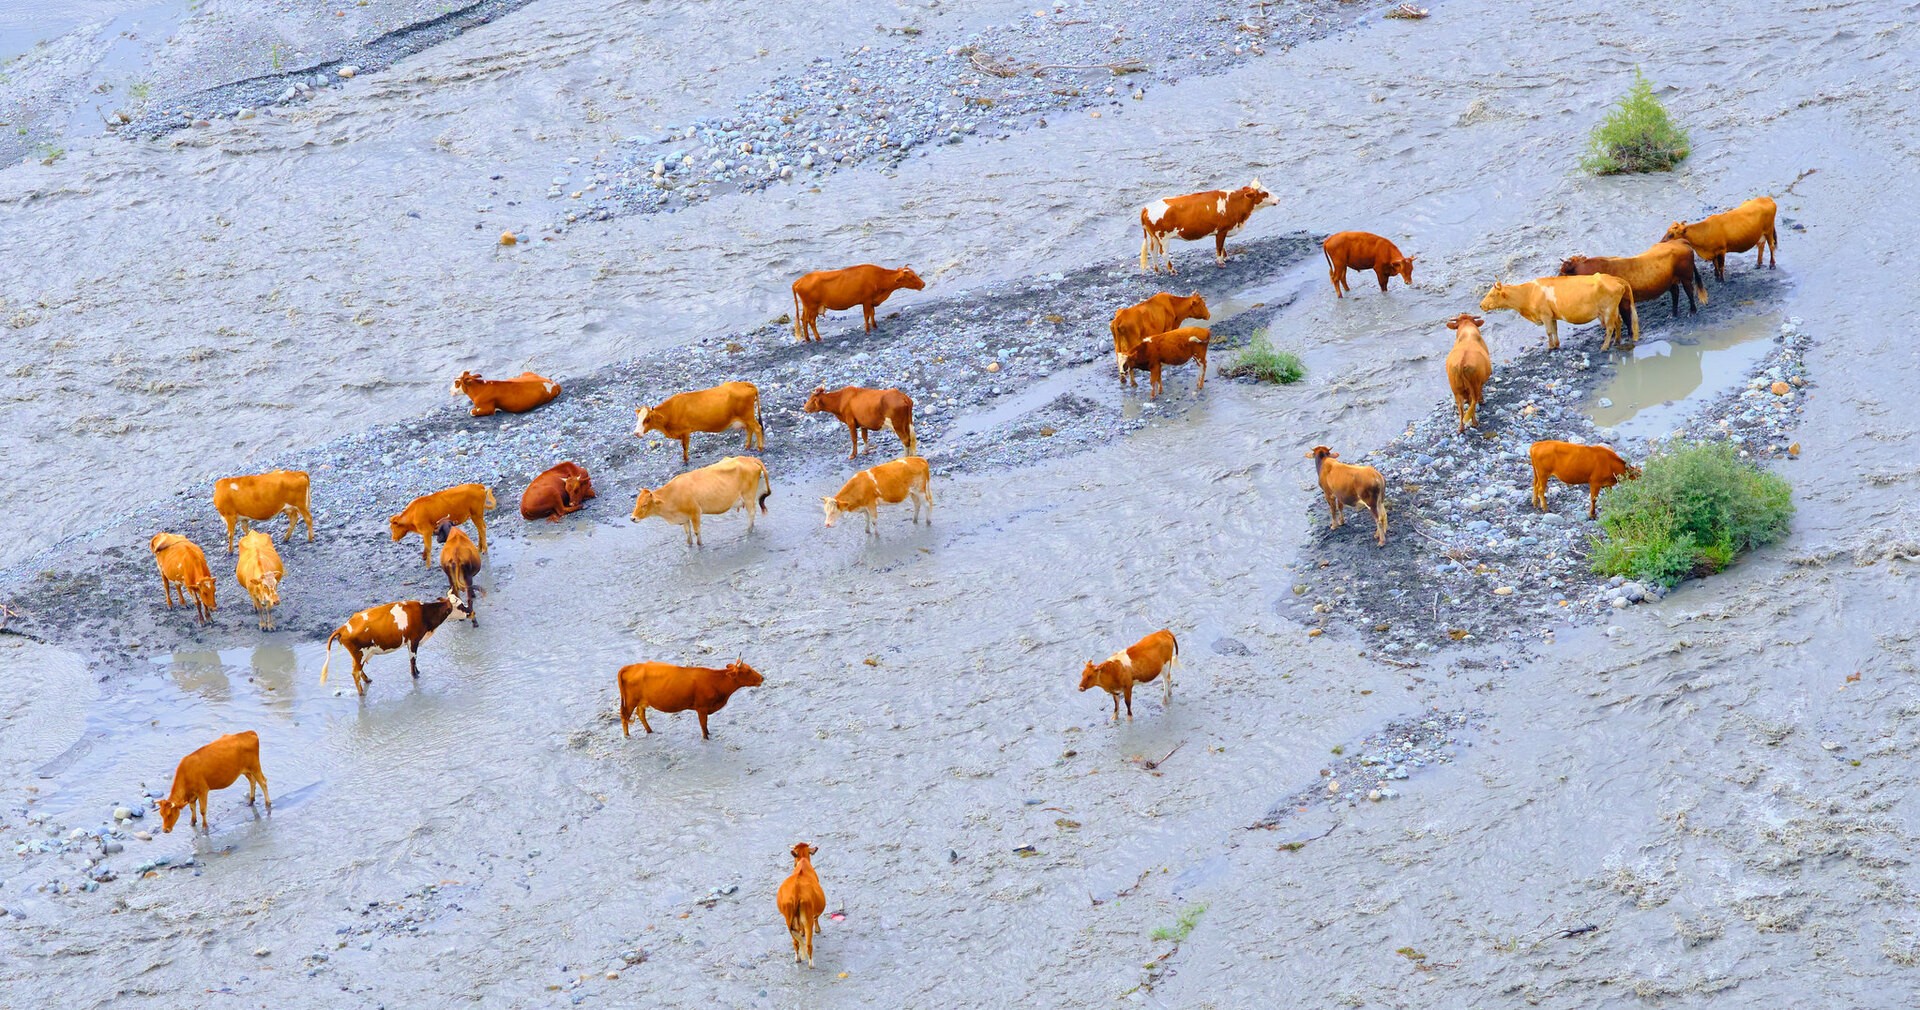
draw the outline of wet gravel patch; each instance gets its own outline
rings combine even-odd
[[[1338,759],[1320,771],[1320,780],[1288,796],[1248,828],[1277,829],[1297,815],[1318,807],[1328,810],[1352,808],[1363,802],[1384,802],[1401,798],[1402,784],[1422,770],[1451,762],[1460,748],[1473,746],[1466,736],[1485,722],[1485,713],[1463,709],[1429,712],[1394,720],[1353,744],[1336,747],[1332,752]]]
[[[1334,0],[1308,0],[1279,9],[1267,3],[1233,3],[1202,9],[1132,0],[1072,3],[1062,0],[964,36],[946,34],[918,25],[878,26],[885,40],[840,55],[817,57],[802,71],[784,76],[739,102],[731,113],[672,126],[657,135],[632,137],[587,166],[563,165],[552,181],[548,197],[569,202],[565,221],[677,210],[723,194],[757,191],[787,180],[812,181],[865,163],[888,169],[935,146],[1004,138],[1066,114],[1121,115],[1152,86],[1175,84],[1183,77],[1225,72],[1242,62],[1367,21],[1368,10]]]
[[[634,494],[684,470],[676,443],[634,437],[634,409],[675,393],[742,378],[760,387],[774,509],[807,508],[857,470],[892,458],[900,451],[890,432],[875,433],[873,452],[848,461],[845,428],[836,418],[803,413],[804,400],[817,385],[899,386],[916,400],[915,430],[937,480],[957,472],[1016,467],[1105,444],[1162,417],[1177,416],[1195,401],[1180,391],[1191,369],[1176,371],[1158,405],[1130,419],[1112,370],[1110,314],[1159,290],[1153,277],[1103,265],[931,298],[903,292],[872,334],[860,332],[857,314],[834,314],[825,341],[799,345],[785,319],[620,363],[583,377],[551,376],[564,389],[559,399],[529,414],[471,418],[466,400],[446,397],[427,415],[361,432],[257,466],[307,470],[314,484],[315,540],[279,541],[284,526],[268,521],[288,570],[276,615],[279,636],[320,641],[354,611],[379,602],[444,594],[444,575],[421,562],[419,539],[393,544],[385,520],[419,495],[466,482],[485,483],[500,502],[489,518],[489,545],[549,530],[627,522]],[[261,635],[226,552],[224,525],[209,504],[208,477],[0,573],[0,597],[17,611],[6,632],[74,648],[115,669],[135,668],[149,655],[191,644],[199,648],[258,645]],[[185,534],[205,550],[218,584],[219,611],[206,627],[195,627],[190,611],[168,610],[158,593],[147,540],[160,529]],[[1185,280],[1215,299],[1255,286],[1317,252],[1313,236],[1297,233],[1235,246],[1228,265]],[[579,463],[592,473],[599,497],[562,525],[528,524],[516,514],[520,495],[532,477],[563,459]],[[743,451],[740,432],[694,436],[692,467]],[[479,583],[489,588],[511,578],[512,552],[492,551]],[[1224,344],[1245,341],[1256,312],[1218,326]],[[684,550],[677,530],[653,523],[657,550]]]
[[[1593,326],[1549,352],[1535,330],[1531,347],[1496,363],[1476,429],[1460,433],[1450,395],[1388,444],[1371,452],[1335,445],[1345,461],[1375,466],[1386,479],[1389,538],[1384,549],[1373,544],[1371,516],[1350,508],[1343,528],[1328,531],[1326,506],[1315,485],[1307,500],[1307,519],[1314,531],[1309,547],[1292,567],[1298,579],[1277,609],[1309,628],[1308,634],[1355,633],[1391,661],[1404,662],[1455,644],[1516,643],[1552,635],[1556,628],[1604,620],[1612,612],[1664,597],[1665,588],[1593,573],[1588,559],[1599,526],[1587,518],[1587,491],[1551,481],[1546,495],[1551,512],[1541,513],[1531,504],[1530,444],[1543,439],[1611,445],[1635,465],[1676,437],[1623,441],[1616,430],[1597,427],[1587,413],[1587,395],[1617,371],[1617,354],[1598,352],[1599,330]],[[1679,439],[1732,442],[1746,459],[1790,461],[1798,457],[1791,435],[1812,393],[1804,359],[1811,338],[1797,317],[1786,320],[1738,391],[1700,402],[1677,432]],[[1773,296],[1773,280],[1739,278],[1714,290],[1723,305]],[[1654,330],[1643,311],[1643,339],[1686,340],[1686,323]],[[1496,317],[1501,335],[1519,332],[1508,313]],[[1436,387],[1444,390],[1443,353],[1432,364]],[[1312,463],[1304,458],[1297,463],[1311,483]]]

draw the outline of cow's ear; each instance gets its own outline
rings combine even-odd
[[[1475,326],[1483,326],[1485,322],[1484,318],[1475,316],[1471,318]]]
[[[1341,456],[1336,452],[1330,450],[1326,453],[1326,457],[1330,459],[1337,459]]]
[[[1457,319],[1449,320],[1445,324],[1448,329],[1457,329],[1459,320]]]

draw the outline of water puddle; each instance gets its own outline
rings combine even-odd
[[[1679,426],[1691,408],[1700,401],[1736,390],[1771,347],[1771,336],[1778,331],[1779,316],[1763,314],[1693,331],[1697,338],[1683,343],[1670,340],[1645,341],[1633,349],[1631,358],[1621,361],[1613,378],[1595,391],[1586,405],[1595,424],[1635,436],[1659,435]]]

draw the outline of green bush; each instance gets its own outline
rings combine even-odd
[[[1671,586],[1685,579],[1725,569],[1739,554],[1778,539],[1787,529],[1795,508],[1787,481],[1738,458],[1731,446],[1720,444],[1682,444],[1649,459],[1639,480],[1620,483],[1607,492],[1599,520],[1604,533],[1593,540],[1593,566],[1598,572]]]
[[[1252,340],[1220,374],[1230,377],[1246,376],[1259,381],[1280,384],[1295,383],[1305,376],[1305,368],[1298,355],[1274,348],[1265,333],[1261,331],[1255,334]]]
[[[1636,68],[1633,86],[1592,132],[1583,167],[1597,175],[1668,171],[1691,153],[1687,132],[1673,123],[1666,110],[1654,96],[1651,83]]]

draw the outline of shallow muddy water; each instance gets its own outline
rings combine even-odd
[[[759,57],[706,5],[548,0],[279,115],[134,144],[106,137],[56,163],[0,171],[7,390],[0,600],[126,540],[121,515],[158,515],[210,476],[329,447],[409,417],[454,432],[445,381],[462,367],[541,370],[600,399],[616,433],[693,340],[748,331],[787,310],[791,275],[841,261],[913,262],[930,285],[887,306],[965,312],[1098,357],[948,415],[931,527],[886,510],[877,541],[852,522],[821,530],[818,500],[848,475],[828,422],[783,422],[775,497],[751,535],[739,515],[712,518],[699,551],[663,523],[627,523],[636,476],[557,529],[496,520],[478,628],[446,626],[423,649],[417,685],[399,655],[372,658],[369,696],[355,697],[339,656],[323,689],[317,613],[262,636],[225,573],[215,628],[188,637],[144,577],[125,586],[128,635],[202,644],[88,652],[0,635],[0,833],[17,854],[0,868],[0,1004],[96,1007],[173,1000],[340,1006],[632,1004],[755,1006],[1248,1006],[1307,991],[1336,1006],[1903,1005],[1920,993],[1913,659],[1919,443],[1905,302],[1894,247],[1858,236],[1919,233],[1912,7],[1759,5],[1701,17],[1635,1],[1598,10],[1458,1],[1156,90],[1123,113],[938,148],[901,165],[548,235],[554,168],[644,129],[726,104],[891,14],[889,6],[756,8],[748,26],[787,25]],[[1312,638],[1285,610],[1320,533],[1299,518],[1316,491],[1304,448],[1325,441],[1362,456],[1440,401],[1448,319],[1498,278],[1549,272],[1563,255],[1641,249],[1666,224],[1762,191],[1782,204],[1778,315],[1807,319],[1822,395],[1804,417],[1794,536],[1723,574],[1598,624],[1387,663],[1349,626]],[[1174,373],[1158,406],[1119,392],[1103,367],[1108,304],[1048,329],[1006,315],[998,280],[1132,266],[1139,241],[1126,209],[1157,196],[1258,174],[1283,195],[1242,240],[1369,227],[1421,256],[1415,284],[1336,299],[1310,256],[1251,284],[1221,282],[1202,245],[1177,244],[1175,290],[1198,289],[1308,362],[1307,380],[1279,390]],[[165,785],[180,754],[237,728],[259,730],[275,809],[255,816],[236,789],[213,796],[211,839],[175,834],[65,843]],[[1584,130],[1638,64],[1695,134],[1695,157],[1669,176],[1596,180],[1573,173]],[[714,716],[706,743],[690,715],[657,717],[652,737],[619,736],[613,671],[641,658],[719,665],[739,655],[767,676]],[[1273,829],[1248,830],[1290,798],[1322,792],[1384,726],[1471,711],[1473,726],[1405,778],[1339,782],[1399,798],[1318,805]],[[1081,664],[1165,625],[1183,646],[1170,707],[1148,688],[1117,727],[1102,695],[1072,690]],[[364,551],[367,602],[435,592],[436,571],[396,575],[378,509],[327,516],[326,546],[284,546],[295,601],[303,558]],[[814,842],[830,908],[813,972],[791,966],[771,896],[799,839]],[[1067,395],[1130,427],[1050,453],[988,452],[981,440],[1038,423]],[[1737,315],[1717,284],[1713,304],[1648,338],[1708,347]],[[1542,336],[1504,313],[1487,326],[1497,366]],[[356,464],[414,473],[404,443],[358,444]],[[1198,925],[1178,944],[1152,935],[1198,904]],[[619,467],[671,470],[636,440]],[[1493,418],[1536,393],[1494,385]],[[807,354],[884,356],[882,339]],[[1586,326],[1560,352],[1600,355]],[[557,410],[489,426],[535,431]]]
[[[1779,325],[1778,316],[1759,314],[1727,323],[1695,325],[1684,340],[1646,340],[1631,349],[1631,356],[1621,359],[1614,377],[1594,390],[1589,405],[1592,420],[1602,428],[1613,428],[1627,436],[1660,436],[1676,428],[1702,402],[1742,387],[1755,364],[1764,356]]]

